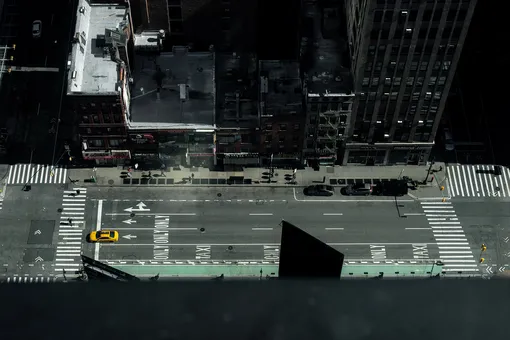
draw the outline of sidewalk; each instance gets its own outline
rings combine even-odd
[[[260,168],[247,168],[240,172],[225,172],[211,171],[206,168],[195,168],[165,169],[164,172],[153,170],[150,178],[147,171],[132,170],[130,178],[125,167],[111,168],[97,168],[95,172],[91,169],[69,169],[69,177],[73,180],[79,180],[80,185],[103,186],[147,185],[164,186],[222,186],[226,185],[258,187],[304,187],[309,185],[322,183],[330,185],[339,186],[356,183],[373,183],[383,180],[396,179],[403,176],[407,176],[420,182],[424,180],[428,170],[429,166],[386,166],[382,167],[344,166],[322,167],[319,171],[309,168],[297,171],[293,179],[293,170],[275,169],[273,178],[269,178],[270,173],[268,169]],[[439,187],[445,184],[446,173],[444,164],[437,163],[431,168],[436,171],[442,166],[442,171],[431,174],[427,185],[420,186],[417,190],[410,191],[411,196],[422,199],[444,197],[448,197],[447,191],[440,191]],[[96,183],[90,183],[90,178],[95,175]]]

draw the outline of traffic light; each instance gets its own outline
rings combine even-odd
[[[482,244],[481,247],[481,251],[484,252],[487,250],[487,246],[484,244]]]

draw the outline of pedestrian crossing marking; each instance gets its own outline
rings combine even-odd
[[[421,202],[422,208],[424,210],[427,221],[432,230],[437,245],[439,250],[439,258],[443,264],[442,273],[463,274],[470,274],[479,272],[473,252],[469,246],[469,243],[451,202]],[[427,210],[428,208],[438,209],[440,210]]]
[[[67,177],[67,168],[59,167],[55,167],[50,165],[32,164],[18,164],[9,166],[9,172],[7,182],[7,184],[62,184],[66,183]]]
[[[0,282],[1,283],[18,283],[22,284],[41,283],[49,283],[54,282],[58,279],[56,277],[50,276],[45,277],[43,276],[35,276],[37,277],[29,276],[15,276],[11,277],[3,278]]]
[[[62,211],[60,219],[58,234],[58,243],[55,256],[56,254],[55,272],[63,272],[63,269],[73,271],[78,270],[81,265],[82,243],[84,239],[85,220],[84,222],[87,188],[80,188],[76,187],[71,190],[63,190]]]
[[[449,165],[447,169],[448,186],[451,197],[510,197],[510,171],[507,167],[502,167],[502,173],[498,176],[494,175],[494,165]]]

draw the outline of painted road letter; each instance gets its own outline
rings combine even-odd
[[[153,256],[154,260],[169,260],[169,236],[168,232],[169,224],[169,216],[155,216],[155,226],[153,236],[154,249],[153,250]]]

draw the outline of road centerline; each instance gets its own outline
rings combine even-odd
[[[273,213],[249,213],[250,216],[273,216]]]

